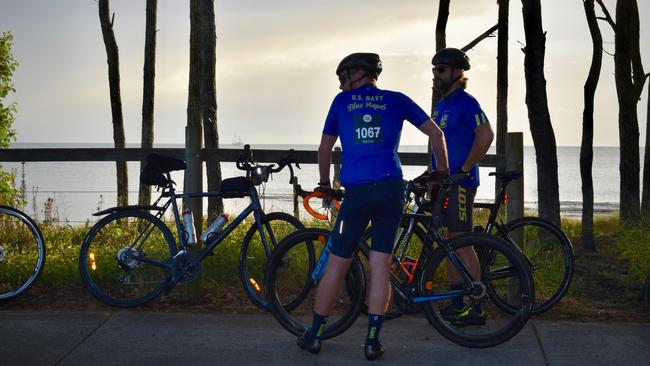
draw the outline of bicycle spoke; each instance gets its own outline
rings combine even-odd
[[[150,300],[162,291],[170,277],[169,270],[165,265],[174,249],[168,244],[171,237],[168,229],[160,221],[145,213],[124,212],[106,217],[93,228],[84,242],[80,259],[82,277],[90,290],[99,299],[111,305],[120,306],[134,306],[142,304]]]

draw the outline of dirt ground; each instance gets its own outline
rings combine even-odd
[[[600,239],[597,243],[600,252],[594,253],[583,250],[581,244],[574,242],[576,266],[570,292],[558,305],[539,317],[543,319],[556,320],[638,322],[650,322],[650,304],[639,301],[640,287],[626,285],[624,279],[627,275],[627,264],[618,254],[613,239]],[[164,295],[148,304],[131,310],[143,311],[178,312],[261,313],[248,299],[241,288],[235,285],[227,286],[204,281],[203,288],[198,296],[191,297],[188,286],[179,286],[169,295]],[[9,310],[55,310],[112,311],[117,310],[98,302],[81,284],[66,287],[41,285],[37,284],[21,297],[0,304],[0,309]]]

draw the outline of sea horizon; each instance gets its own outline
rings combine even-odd
[[[44,203],[48,198],[52,198],[59,211],[58,216],[62,221],[81,222],[95,219],[91,214],[99,209],[113,206],[116,200],[115,175],[115,164],[111,162],[34,162],[28,163],[0,162],[5,171],[14,171],[18,187],[24,173],[28,213],[42,216]],[[618,147],[594,147],[593,175],[594,179],[594,210],[596,214],[609,214],[617,212],[619,207]],[[582,204],[581,183],[579,171],[579,146],[559,146],[557,150],[561,213],[566,216],[581,217]],[[276,210],[292,212],[292,190],[288,182],[288,173],[282,172],[274,175],[264,189],[267,211]],[[524,210],[536,212],[537,208],[535,153],[534,146],[524,146]],[[113,143],[12,143],[9,148],[111,148]],[[488,202],[494,199],[494,180],[487,175],[494,168],[482,168],[480,179],[481,183],[476,198],[477,202]],[[313,164],[301,164],[303,169],[295,171],[305,189],[318,182],[317,166]],[[131,205],[137,202],[137,187],[139,175],[139,162],[129,162],[129,201]],[[304,150],[316,150],[317,144],[250,144],[253,149]],[[236,213],[247,204],[244,200],[225,200],[226,212]],[[420,174],[424,167],[403,165],[404,179],[410,179]],[[221,163],[223,178],[241,175],[232,163]],[[400,152],[426,152],[426,145],[400,145]],[[182,148],[184,144],[160,143],[154,146],[160,148]],[[179,183],[178,190],[182,191],[182,172],[174,172],[173,179]],[[221,144],[221,148],[236,149],[243,148],[243,145]],[[127,144],[127,147],[137,148],[140,144]],[[494,153],[494,146],[488,153]]]

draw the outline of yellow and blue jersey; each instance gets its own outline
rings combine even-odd
[[[463,89],[459,88],[447,96],[441,99],[435,106],[433,117],[434,122],[439,126],[444,133],[448,152],[449,166],[452,174],[459,173],[461,168],[470,152],[475,138],[474,130],[481,125],[490,123],[477,100]],[[468,187],[475,187],[479,185],[479,172],[478,163],[472,167],[469,173],[472,178],[462,181],[461,185]],[[435,169],[435,159],[432,158],[432,165]]]

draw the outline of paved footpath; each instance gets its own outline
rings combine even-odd
[[[320,355],[313,355],[296,348],[295,338],[281,328],[270,315],[235,315],[137,312],[72,312],[0,311],[0,365],[88,365],[92,366],[111,365],[332,365],[338,366],[368,364],[363,357],[362,345],[367,326],[365,321],[359,320],[349,331],[334,339],[326,341]],[[382,365],[589,365],[650,365],[650,324],[561,322],[533,320],[514,338],[505,344],[489,349],[469,349],[454,344],[441,337],[423,318],[405,318],[384,323],[381,336],[388,352],[375,364]]]

